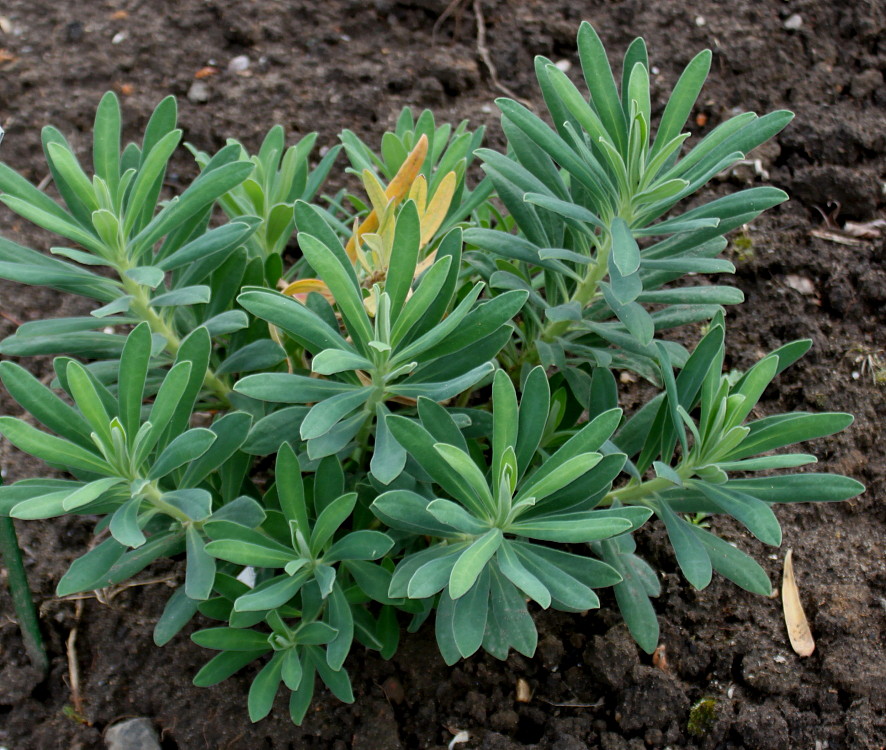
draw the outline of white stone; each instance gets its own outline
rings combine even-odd
[[[231,59],[227,67],[227,71],[230,73],[240,73],[246,71],[250,66],[250,60],[248,56],[244,55],[240,55]]]
[[[800,29],[803,24],[803,20],[801,14],[794,13],[785,20],[783,25],[785,29],[790,30],[796,30]]]
[[[108,750],[161,750],[161,746],[158,740],[158,736],[151,721],[146,718],[135,718],[118,723],[112,726],[105,732],[104,741]]]

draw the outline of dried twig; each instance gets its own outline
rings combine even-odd
[[[473,6],[477,28],[477,37],[476,48],[488,71],[492,82],[495,87],[508,96],[515,99],[529,108],[534,110],[533,105],[527,100],[521,98],[499,80],[496,68],[491,58],[486,42],[486,30],[485,21],[482,10],[482,4],[481,0],[473,0]]]
[[[80,679],[76,646],[76,639],[84,605],[82,600],[77,600],[75,606],[75,621],[66,641],[67,660],[69,681],[71,690],[71,700],[75,713],[79,716],[83,716],[83,703],[82,696],[80,692]]]

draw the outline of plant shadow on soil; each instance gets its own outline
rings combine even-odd
[[[884,561],[884,387],[874,382],[872,367],[883,354],[886,243],[882,237],[841,244],[809,234],[838,203],[838,222],[883,219],[886,9],[873,0],[836,5],[818,0],[739,0],[729,4],[484,0],[486,44],[501,81],[518,95],[540,105],[531,65],[537,53],[578,66],[573,43],[580,20],[592,21],[616,58],[636,34],[647,38],[653,66],[653,102],[659,114],[680,70],[704,46],[714,49],[713,71],[690,123],[700,135],[739,110],[794,109],[797,120],[750,165],[728,173],[714,189],[729,192],[763,180],[790,191],[794,200],[761,217],[727,249],[747,302],[727,312],[730,367],[743,368],[787,340],[809,337],[813,351],[778,379],[764,396],[763,411],[840,409],[857,415],[852,428],[812,446],[820,466],[864,481],[867,493],[842,505],[784,506],[779,511],[818,648],[802,661],[788,645],[779,600],[755,597],[718,578],[703,592],[694,591],[678,574],[663,533],[655,524],[640,540],[642,553],[663,572],[663,592],[657,603],[668,669],[638,651],[623,627],[610,594],[600,610],[582,615],[536,612],[541,641],[534,659],[513,655],[504,663],[482,654],[448,669],[437,654],[431,627],[406,638],[392,661],[356,651],[349,662],[358,701],[346,707],[321,690],[302,728],[292,727],[281,695],[270,719],[249,725],[245,706],[250,670],[212,689],[195,689],[189,679],[208,657],[183,634],[161,649],[152,644],[151,629],[182,566],[170,561],[143,572],[139,581],[159,581],[122,590],[105,604],[87,598],[77,620],[74,602],[53,599],[54,584],[92,537],[87,519],[18,525],[52,660],[51,674],[40,682],[27,665],[4,585],[0,594],[0,743],[16,750],[103,747],[102,730],[121,717],[148,716],[162,733],[163,748],[320,748],[370,750],[446,747],[458,730],[469,731],[470,741],[456,747],[635,750],[646,748],[882,748],[885,742],[886,565]],[[155,103],[170,92],[178,96],[186,140],[209,152],[235,136],[253,150],[271,124],[282,123],[292,137],[315,129],[328,147],[345,126],[376,142],[404,105],[433,108],[439,120],[488,125],[489,143],[503,145],[492,100],[500,95],[477,48],[473,5],[462,1],[431,36],[447,0],[326,0],[186,0],[153,2],[12,0],[2,8],[0,122],[7,131],[2,159],[37,183],[45,176],[38,129],[52,123],[88,154],[93,110],[105,89],[121,93],[128,137],[136,137]],[[0,282],[0,336],[12,333],[15,321],[85,312],[78,302],[50,293]],[[721,532],[759,559],[776,583],[784,551],[764,548],[741,529],[713,521]],[[72,716],[65,641],[75,625],[83,722]],[[7,482],[39,474],[41,467],[0,441],[0,460]],[[52,243],[5,210],[0,217],[6,238],[46,250]],[[197,71],[210,64],[219,70],[205,81],[201,104],[187,98]],[[173,190],[196,171],[183,151],[168,179]],[[522,677],[533,690],[529,703],[515,702],[516,681]],[[228,61],[243,54],[251,61],[246,72],[227,72]],[[711,717],[692,709],[702,697],[714,699]],[[638,408],[640,391],[624,393],[626,411]],[[7,394],[0,392],[0,412],[18,413]],[[30,360],[39,375],[50,372],[48,361]]]

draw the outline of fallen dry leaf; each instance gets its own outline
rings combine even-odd
[[[854,246],[863,245],[862,241],[843,234],[839,232],[817,229],[813,229],[808,233],[812,236],[839,244]]]
[[[518,678],[516,682],[516,701],[520,703],[530,703],[532,696],[531,689],[528,682],[523,678]]]
[[[196,72],[194,76],[195,79],[202,79],[210,77],[218,73],[218,68],[211,66],[205,66]]]
[[[129,14],[126,10],[118,10],[114,12],[110,15],[111,20],[122,20],[127,18]]]
[[[799,656],[804,657],[811,655],[815,649],[815,643],[812,635],[801,603],[798,589],[794,575],[792,561],[792,551],[790,548],[785,555],[782,584],[782,598],[784,617],[788,632],[790,642],[793,649]]]
[[[653,653],[652,658],[653,666],[663,671],[668,671],[669,668],[666,656],[666,645],[660,644]]]
[[[0,64],[14,61],[18,58],[15,55],[4,49],[0,49]]]
[[[844,226],[842,231],[849,236],[864,239],[875,239],[881,237],[881,233],[880,228],[886,227],[886,220],[876,220],[862,223],[857,222],[847,221]]]

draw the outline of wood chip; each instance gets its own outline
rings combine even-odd
[[[793,649],[799,656],[804,657],[810,656],[815,651],[815,643],[808,624],[800,599],[798,588],[794,576],[792,560],[792,551],[790,548],[785,555],[782,584],[782,598],[784,617],[788,632],[790,642]]]

